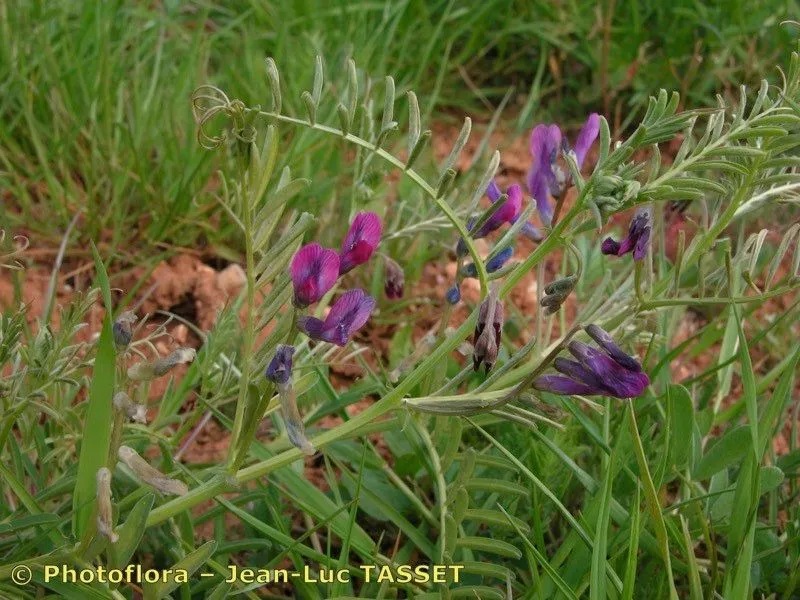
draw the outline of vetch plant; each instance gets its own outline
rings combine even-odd
[[[20,320],[0,321],[5,369],[0,449],[11,458],[0,466],[10,501],[0,521],[23,540],[0,543],[8,558],[1,580],[18,564],[44,564],[54,558],[76,564],[128,565],[137,549],[157,554],[160,542],[180,536],[161,562],[208,571],[206,583],[155,586],[146,595],[160,599],[172,593],[253,594],[246,583],[224,581],[225,566],[240,548],[276,564],[344,569],[351,582],[297,584],[304,597],[510,598],[532,593],[544,598],[720,597],[745,599],[759,593],[792,596],[798,588],[794,448],[779,456],[769,443],[797,413],[790,402],[800,351],[774,352],[792,337],[798,309],[798,227],[787,228],[769,257],[767,233],[748,233],[754,219],[795,200],[800,139],[800,58],[794,53],[779,88],[768,84],[710,109],[680,111],[678,95],[659,91],[630,135],[613,142],[606,118],[592,114],[570,150],[556,126],[538,126],[531,135],[532,166],[527,193],[514,183],[503,193],[495,183],[501,155],[477,156],[469,170],[456,170],[474,127],[468,118],[442,165],[430,165],[418,97],[407,92],[408,126],[397,116],[395,79],[377,84],[346,60],[343,83],[332,80],[318,56],[308,91],[288,99],[276,61],[266,61],[267,111],[209,86],[200,86],[191,99],[201,145],[232,159],[221,172],[215,193],[221,216],[236,231],[244,253],[245,285],[197,350],[181,347],[163,358],[129,312],[112,317],[111,289],[99,254],[94,261],[107,314],[100,337],[76,349],[47,327],[26,345]],[[281,150],[319,138],[335,139],[343,149],[342,186],[331,186],[330,211],[302,212],[307,181]],[[389,250],[429,244],[457,268],[444,297],[417,299],[412,253]],[[464,566],[464,581],[365,581],[359,563],[396,567],[411,561]],[[212,418],[230,434],[225,464],[195,464],[185,459],[184,448]],[[172,374],[179,363],[189,365],[182,379],[170,385],[150,423],[142,407],[151,379]],[[696,227],[684,227],[675,253],[668,245],[668,202],[689,200]],[[380,349],[353,340],[355,332],[393,327],[388,365]],[[631,208],[636,215],[620,243],[601,232],[612,216]],[[336,387],[329,368],[350,361],[362,366],[363,379]],[[70,435],[40,434],[36,409],[69,416],[56,424]],[[319,489],[294,467],[313,454],[329,491]],[[400,173],[398,204],[383,201],[381,179],[389,169]],[[50,471],[54,454],[75,454],[77,437],[82,445],[75,470]],[[682,371],[674,366],[690,354],[708,352],[711,362]],[[216,540],[198,546],[194,526],[210,522]],[[418,341],[411,326],[423,307],[432,315]],[[92,361],[87,400],[77,399],[77,382]],[[662,166],[661,151],[675,139],[682,144],[671,162]],[[768,348],[764,371],[754,368],[754,348]],[[533,248],[527,239],[536,211],[542,225]],[[479,281],[474,297],[461,291],[465,276]],[[233,541],[225,519],[235,519],[245,533]],[[130,590],[107,587],[98,592],[118,599]],[[78,324],[90,302],[79,316],[65,314],[61,327]],[[786,301],[783,315],[769,307],[772,300]],[[159,469],[150,462],[156,445],[162,451]],[[404,318],[398,307],[416,301]],[[358,412],[344,409],[366,398]],[[26,510],[37,518],[18,523]],[[597,161],[586,158],[597,143]],[[475,245],[486,239],[486,257]],[[400,151],[395,137],[407,132]]]

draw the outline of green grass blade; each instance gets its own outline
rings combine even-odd
[[[82,539],[89,529],[89,521],[94,509],[96,490],[96,473],[108,461],[112,416],[112,400],[115,382],[115,363],[116,355],[112,332],[112,305],[108,278],[105,267],[95,246],[91,245],[99,284],[105,303],[106,312],[100,337],[98,342],[83,431],[84,435],[82,440],[77,472],[77,478],[73,500],[73,532],[78,539]]]

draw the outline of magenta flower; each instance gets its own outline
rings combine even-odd
[[[637,213],[630,224],[628,234],[621,242],[617,242],[613,238],[609,237],[602,242],[601,250],[602,254],[620,256],[632,251],[634,260],[639,261],[643,259],[647,252],[651,230],[651,219],[649,211],[643,210]]]
[[[508,198],[501,208],[494,213],[474,235],[475,238],[481,238],[496,230],[505,223],[513,224],[520,215],[523,196],[521,186],[514,184],[507,188],[506,194]],[[498,201],[502,194],[495,181],[492,181],[489,185],[486,193],[492,204]]]
[[[609,334],[596,325],[589,325],[584,329],[599,345],[600,349],[593,348],[578,341],[571,342],[567,347],[577,361],[559,357],[555,359],[553,367],[563,375],[544,375],[537,378],[533,385],[536,389],[562,395],[600,395],[621,398],[633,398],[641,395],[649,384],[649,379],[635,359],[622,351]]]
[[[339,257],[334,250],[324,248],[315,242],[301,248],[294,256],[291,263],[290,272],[294,290],[294,304],[299,308],[305,307],[321,299],[324,294],[332,288],[338,277],[340,264]]]
[[[354,289],[347,292],[338,298],[324,320],[309,316],[298,317],[297,327],[312,339],[329,342],[341,346],[345,346],[355,332],[365,324],[375,306],[375,300],[360,289]]]
[[[569,151],[566,139],[562,139],[561,129],[556,125],[542,125],[535,126],[530,137],[530,152],[533,158],[533,163],[527,177],[528,192],[534,197],[543,223],[548,225],[552,222],[553,208],[550,203],[550,196],[560,196],[567,182],[567,177],[561,168],[556,165],[559,150]],[[589,150],[599,134],[600,120],[598,113],[591,113],[576,139],[574,149],[577,166],[581,167]]]
[[[355,217],[344,240],[339,257],[339,275],[343,275],[355,267],[368,261],[380,242],[382,227],[381,221],[377,214],[370,212],[359,212]]]

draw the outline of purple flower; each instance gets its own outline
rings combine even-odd
[[[600,345],[600,350],[577,341],[571,342],[567,347],[577,361],[559,357],[555,359],[553,367],[563,375],[544,375],[537,378],[533,384],[536,389],[562,395],[600,395],[621,398],[632,398],[641,395],[649,384],[649,378],[642,372],[641,365],[632,357],[623,352],[612,339],[608,333],[595,325],[588,325],[585,331]]]
[[[520,214],[523,196],[521,186],[514,184],[507,188],[506,193],[508,197],[506,201],[483,225],[477,233],[472,237],[481,238],[496,230],[505,223],[511,224],[515,222]],[[492,204],[496,203],[500,198],[502,194],[495,181],[492,181],[487,188],[487,194]]]
[[[630,224],[628,234],[621,242],[617,242],[613,238],[609,237],[602,242],[601,251],[603,254],[621,256],[632,251],[634,260],[639,261],[643,259],[647,252],[651,230],[651,219],[649,211],[643,210],[637,213]]]
[[[324,248],[315,242],[302,247],[293,257],[290,270],[294,288],[294,304],[301,309],[321,299],[324,294],[332,288],[339,274],[339,257],[334,250]]]
[[[485,369],[488,374],[496,361],[499,351],[504,320],[504,309],[502,301],[498,299],[496,292],[492,291],[480,306],[478,320],[474,334],[473,342],[474,346],[473,359],[474,371],[478,370],[483,361],[485,364]]]
[[[365,324],[375,306],[375,300],[360,289],[354,289],[347,292],[338,298],[324,320],[309,316],[298,317],[297,327],[312,339],[329,342],[341,346],[345,346],[353,334]]]
[[[401,266],[396,262],[387,256],[384,256],[384,290],[387,298],[394,299],[398,299],[403,296],[405,279],[404,272]]]
[[[561,131],[557,125],[546,125],[542,124],[536,126],[532,131],[529,144],[529,149],[534,161],[527,175],[527,185],[529,193],[534,197],[542,220],[545,224],[549,224],[552,219],[553,210],[550,204],[549,198],[551,193],[556,191],[557,183],[555,167],[559,149],[561,145]]]
[[[540,124],[532,130],[529,147],[533,159],[533,163],[527,177],[528,192],[534,197],[543,223],[548,225],[552,222],[553,208],[550,203],[550,196],[560,196],[568,180],[559,166],[556,165],[559,149],[568,147],[566,140],[562,140],[561,129],[556,125],[548,125]],[[600,120],[599,115],[591,113],[576,139],[574,150],[577,166],[581,167],[590,148],[599,134]]]
[[[268,366],[265,374],[266,378],[274,383],[281,385],[285,385],[291,380],[292,374],[294,347],[289,345],[279,345],[274,356]]]
[[[339,275],[343,275],[355,267],[368,261],[380,242],[382,227],[381,221],[377,214],[370,212],[359,212],[355,217],[342,244],[340,255]]]
[[[480,228],[479,230],[471,234],[474,239],[483,238],[500,227],[505,223],[513,224],[518,218],[521,211],[523,196],[522,188],[517,184],[512,184],[506,191],[508,198],[502,206],[492,214]],[[486,192],[492,204],[499,200],[502,193],[494,180],[489,185]],[[458,256],[463,256],[467,254],[467,247],[462,237],[458,242],[456,250]],[[467,224],[467,230],[471,232],[476,221],[472,218]]]

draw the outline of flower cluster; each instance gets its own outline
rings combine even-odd
[[[561,375],[543,375],[537,378],[533,384],[536,389],[562,395],[600,395],[621,398],[633,398],[642,394],[650,382],[638,361],[624,352],[614,341],[608,333],[596,325],[590,325],[585,328],[586,333],[598,344],[599,348],[594,348],[578,341],[571,341],[568,346],[569,351],[577,360],[556,358],[553,365]]]
[[[313,243],[304,246],[294,255],[290,268],[294,292],[294,305],[298,308],[304,308],[320,300],[333,286],[341,276],[369,260],[380,242],[382,226],[379,216],[371,212],[360,212],[355,217],[346,235],[339,252]],[[309,316],[301,316],[297,322],[298,328],[311,338],[344,346],[356,331],[366,323],[375,305],[375,300],[360,289],[354,289],[339,297],[324,320]]]

